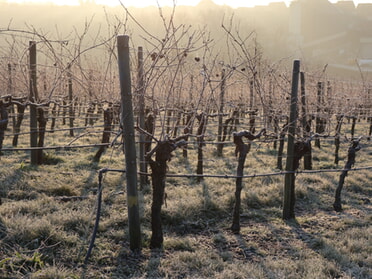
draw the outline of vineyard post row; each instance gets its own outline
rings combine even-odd
[[[119,36],[118,41],[119,63],[120,80],[122,101],[122,115],[123,133],[124,137],[129,136],[124,140],[125,156],[127,172],[128,211],[132,211],[134,223],[130,227],[134,229],[134,232],[130,232],[134,239],[131,239],[131,249],[135,250],[140,248],[140,235],[140,226],[136,211],[139,209],[132,209],[132,207],[138,207],[138,202],[136,185],[137,185],[136,153],[134,139],[134,116],[132,104],[131,83],[129,64],[129,57],[128,36]],[[296,123],[298,119],[298,81],[301,76],[301,93],[302,113],[303,137],[306,139],[310,137],[310,132],[306,116],[306,104],[304,88],[304,76],[300,69],[300,61],[294,60],[290,108],[290,116],[287,125],[288,145],[283,204],[283,219],[290,219],[294,218],[294,204],[295,172],[298,166],[298,162],[302,157],[298,157],[295,140],[296,128]],[[30,90],[29,94],[30,108],[30,122],[31,164],[39,164],[42,159],[42,150],[43,144],[40,146],[40,134],[46,128],[41,125],[38,117],[39,113],[39,109],[37,104],[39,101],[36,83],[36,43],[32,41],[29,42],[30,60]],[[143,55],[142,48],[138,47],[138,75],[139,79],[137,93],[140,98],[139,102],[140,108],[140,116],[139,127],[144,128],[144,92]],[[147,168],[146,150],[143,149],[140,153],[140,178],[146,178]],[[225,80],[224,73],[222,73],[221,91],[220,98],[221,105],[220,110],[223,111],[224,96],[225,90]],[[222,149],[222,115],[220,112],[218,121],[219,125],[218,129],[219,143],[218,147]],[[318,104],[319,108],[322,100],[321,95],[323,88],[318,82]],[[72,99],[72,86],[71,77],[69,76],[68,84],[70,103]],[[140,131],[140,150],[144,145],[144,136]],[[337,128],[338,134],[341,127],[341,120],[337,119]],[[70,127],[73,127],[73,119],[71,111],[70,114]],[[311,169],[311,153],[309,157],[309,168],[305,166],[305,169]],[[353,128],[355,125],[356,118],[353,118]],[[122,37],[124,38],[126,42],[120,43]],[[317,121],[316,128],[322,125]],[[336,140],[340,136],[336,133]],[[317,130],[318,134],[323,133]],[[71,128],[70,132],[74,132]],[[315,136],[315,140],[319,139]]]

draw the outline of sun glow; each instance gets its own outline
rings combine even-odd
[[[8,0],[5,2],[12,3],[17,3],[21,4],[26,3],[34,3],[62,5],[66,5],[77,6],[83,3],[87,3],[92,2],[100,5],[115,6],[121,5],[121,2],[128,7],[131,6],[139,7],[154,6],[160,5],[161,6],[173,6],[175,2],[177,6],[178,5],[182,5],[195,6],[202,0],[135,0],[72,0]],[[243,7],[250,7],[266,5],[270,4],[272,2],[284,2],[288,6],[294,0],[211,0],[218,5],[226,5],[230,6],[234,8]],[[372,3],[372,0],[353,0],[354,4],[356,5],[360,3]],[[329,2],[335,3],[343,0],[329,0]]]
[[[177,5],[181,5],[196,6],[201,0],[143,0],[121,0],[123,1],[115,0],[96,0],[92,1],[97,4],[111,6],[115,6],[120,5],[120,2],[127,6],[145,7],[146,6],[157,6],[159,2],[159,6],[173,6],[175,2]],[[214,0],[212,1],[218,5],[226,5],[230,6],[234,8],[243,7],[252,7],[260,5],[267,5],[271,2],[280,2],[281,0]],[[71,5],[76,6],[82,3],[89,3],[89,0],[7,0],[8,3],[41,3],[45,4],[66,5]],[[291,0],[284,0],[283,1],[288,5]]]

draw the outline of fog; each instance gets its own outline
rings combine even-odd
[[[222,29],[222,24],[232,26],[243,37],[254,34],[255,40],[266,57],[275,61],[285,58],[291,59],[299,58],[307,65],[321,68],[326,64],[335,71],[346,72],[370,71],[372,58],[372,32],[370,28],[372,21],[372,4],[360,4],[356,7],[352,1],[341,1],[337,3],[331,3],[326,0],[303,0],[295,1],[288,7],[283,3],[272,3],[267,6],[234,9],[227,6],[219,6],[208,0],[203,0],[200,4],[194,7],[184,6],[176,6],[173,20],[174,24],[187,26],[194,30],[205,30],[213,41],[213,47],[222,55],[228,55],[228,50],[225,43],[226,31]],[[149,46],[148,34],[161,38],[166,32],[163,19],[171,16],[172,8],[167,7],[159,11],[158,7],[136,8],[128,8],[131,18],[123,7],[105,7],[92,3],[75,6],[31,5],[6,4],[0,2],[1,15],[0,20],[0,27],[2,31],[9,29],[34,30],[44,35],[50,40],[72,40],[78,35],[84,33],[84,29],[89,25],[85,42],[87,45],[100,37],[104,37],[113,32],[118,22],[124,23],[119,33],[127,33],[131,35],[134,46],[142,45]],[[9,45],[9,38],[2,32],[0,36],[0,45],[3,49]]]

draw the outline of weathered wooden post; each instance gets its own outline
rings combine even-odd
[[[49,132],[54,133],[55,124],[56,120],[57,112],[57,103],[54,103],[52,109],[51,114],[52,112],[52,119],[50,129],[52,130]]]
[[[32,104],[30,106],[30,143],[31,147],[36,149],[31,150],[31,164],[38,164],[38,151],[36,147],[38,146],[38,135],[37,114],[37,110],[36,103],[38,99],[37,84],[37,77],[36,66],[37,62],[36,41],[29,41],[29,53],[30,59],[29,63],[30,71],[30,83],[29,81],[30,92],[29,99]]]
[[[311,127],[311,119],[308,119],[307,112],[306,102],[305,83],[305,76],[304,72],[300,72],[301,90],[301,95],[302,115],[302,116],[303,137],[307,139],[310,135]],[[309,152],[304,155],[304,169],[309,170],[313,169],[312,168],[312,157],[311,146],[311,142],[309,142]]]
[[[9,95],[13,95],[13,86],[12,71],[12,67],[11,63],[8,63],[8,87],[7,92]]]
[[[286,171],[289,172],[285,174],[284,196],[283,203],[283,219],[287,220],[295,218],[294,210],[295,202],[295,174],[294,172],[295,168],[294,164],[295,158],[295,138],[297,115],[298,89],[299,76],[300,68],[300,61],[295,59],[293,66],[292,84],[291,93],[290,114],[288,128],[288,143],[287,150]]]
[[[137,68],[138,80],[137,88],[139,107],[139,127],[143,130],[145,130],[145,85],[143,53],[143,49],[140,45],[138,48],[138,70]],[[145,136],[143,133],[139,133],[139,162],[140,172],[143,173],[147,173],[147,161],[145,157]],[[142,189],[148,182],[147,175],[141,174],[140,177],[140,188]]]
[[[185,117],[185,126],[184,131],[183,131],[186,136],[185,137],[185,141],[187,142],[189,137],[188,138],[188,134],[192,134],[192,123],[193,113],[190,109],[190,111],[186,112]],[[182,154],[183,152],[183,157],[186,158],[188,157],[188,152],[187,147],[188,149],[187,143],[183,146]]]
[[[321,116],[323,100],[324,88],[324,83],[322,82],[318,82],[317,85],[317,107],[316,126],[316,133],[319,134],[323,132],[323,120]],[[315,146],[319,148],[320,148],[320,140],[321,139],[317,138],[315,140]]]
[[[340,140],[340,136],[342,124],[344,116],[343,114],[339,114],[335,116],[337,117],[336,118],[337,122],[335,134],[335,158],[334,162],[337,166],[339,161],[339,156]]]
[[[177,137],[177,135],[181,121],[183,112],[183,108],[181,105],[179,108],[177,104],[177,110],[175,115],[176,119],[175,120],[175,124],[173,132],[173,137]]]
[[[352,139],[354,139],[355,129],[357,117],[355,116],[351,116],[352,122],[351,131],[351,135]]]
[[[223,135],[223,123],[224,101],[226,83],[225,78],[225,69],[223,69],[221,73],[220,95],[220,104],[218,118],[218,133],[217,142],[218,140],[217,149],[217,156],[222,157],[223,147],[224,144],[222,143]]]
[[[8,63],[8,85],[7,94],[12,97],[14,92],[14,89],[12,75],[12,67],[11,63]],[[12,103],[10,106],[10,112],[12,115],[12,121],[13,133],[15,130],[16,120],[14,104]]]
[[[274,133],[276,135],[278,135],[279,125],[279,119],[277,115],[275,113],[273,117]],[[277,149],[277,140],[274,140],[273,147],[275,149]],[[278,136],[277,137],[278,139]]]
[[[254,80],[251,80],[249,84],[250,92],[250,96],[249,113],[249,129],[253,134],[255,131],[255,121],[256,111],[254,108],[255,104],[254,87]]]
[[[88,107],[86,113],[85,122],[85,126],[89,125],[93,126],[94,122],[93,119],[94,109],[95,105],[91,102],[89,102]]]
[[[71,65],[69,65],[67,74],[68,78],[68,90],[69,108],[69,124],[70,130],[69,132],[71,137],[75,136],[74,135],[74,128],[73,130],[74,124],[74,114],[73,97],[73,93],[72,80]]]
[[[252,80],[250,80],[249,83],[250,96],[249,109],[251,111],[253,110],[255,102],[253,101],[255,101],[254,94],[254,81]]]
[[[137,176],[136,153],[134,129],[133,109],[132,104],[131,82],[129,54],[129,35],[119,35],[117,38],[118,60],[121,95],[121,120],[123,127],[124,144],[126,168],[127,192],[128,219],[129,225],[130,250],[139,252],[141,249],[141,236],[139,212],[137,185]]]
[[[170,134],[171,126],[170,122],[172,117],[172,110],[170,109],[166,109],[166,113],[165,111],[166,117],[166,134],[168,135]]]
[[[195,117],[197,118],[199,122],[199,126],[197,132],[198,153],[197,158],[197,167],[196,172],[198,176],[197,179],[198,183],[199,182],[203,181],[203,154],[203,146],[205,145],[204,140],[204,134],[207,120],[207,116],[203,113],[200,114]]]
[[[256,129],[255,125],[256,125],[255,121],[256,121],[257,109],[253,110],[252,109],[249,113],[250,117],[249,122],[249,128],[252,133],[254,133]]]
[[[62,101],[62,125],[66,125],[66,117],[67,109],[66,111],[67,105],[65,98],[63,98]]]

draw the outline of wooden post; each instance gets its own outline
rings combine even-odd
[[[11,63],[8,63],[8,88],[7,92],[8,90],[8,95],[13,95],[13,87],[12,72],[12,67]]]
[[[223,136],[223,118],[224,106],[225,86],[225,69],[223,69],[221,75],[220,94],[220,105],[218,117],[218,135],[217,140],[218,138],[217,151],[217,156],[221,157],[222,156],[223,146],[222,140]]]
[[[93,126],[94,123],[93,122],[94,105],[93,103],[89,102],[88,107],[86,113],[85,122],[85,126],[89,125]]]
[[[318,82],[317,87],[317,107],[316,126],[316,133],[319,134],[322,132],[322,120],[320,115],[322,111],[321,107],[322,107],[323,92],[324,88],[324,83],[322,82]],[[321,139],[317,138],[315,140],[315,146],[319,148],[320,148],[320,140]]]
[[[57,112],[57,103],[54,103],[52,109],[52,115],[51,128],[50,126],[51,131],[49,132],[54,133],[55,124],[56,120]]]
[[[12,72],[12,67],[11,63],[8,63],[8,87],[7,94],[12,97],[13,97],[14,89],[13,85]],[[14,104],[11,104],[10,108],[10,112],[12,116],[12,123],[13,131],[15,134],[15,130],[16,120]]]
[[[197,177],[197,181],[200,182],[204,179],[202,175],[203,175],[203,152],[204,140],[204,136],[205,128],[207,120],[207,116],[203,113],[200,114],[195,117],[197,118],[199,122],[199,126],[197,132],[198,153],[197,158],[197,169],[196,171],[197,175],[201,175]]]
[[[62,125],[66,125],[66,110],[67,104],[65,98],[66,97],[63,97],[62,102]]]
[[[30,40],[29,45],[29,52],[30,60],[29,64],[30,70],[30,84],[29,82],[30,92],[29,99],[31,103],[36,103],[38,99],[37,84],[37,79],[36,66],[37,62],[36,51],[36,42]],[[38,147],[38,136],[37,113],[37,108],[35,104],[31,104],[30,107],[30,144],[31,148]],[[31,164],[38,164],[38,149],[31,149]]]
[[[136,149],[135,144],[134,125],[132,101],[129,53],[129,35],[117,35],[118,61],[121,93],[121,120],[123,127],[124,146],[125,152],[126,169],[127,191],[128,217],[129,226],[130,248],[133,251],[139,252],[141,249],[141,236],[139,212],[137,185]]]
[[[277,135],[278,135],[279,125],[279,119],[277,115],[275,113],[273,119],[274,130],[274,134]],[[274,140],[273,147],[275,149],[277,149],[277,140]]]
[[[334,162],[337,166],[339,161],[339,156],[340,140],[340,136],[342,124],[344,116],[343,114],[339,114],[336,116],[337,122],[335,134],[335,158]]]
[[[257,114],[257,110],[255,109],[256,110],[251,110],[249,113],[250,117],[249,122],[249,130],[253,133],[254,133],[256,128],[255,127],[255,119],[256,121],[255,117]]]
[[[300,72],[301,90],[301,95],[302,115],[303,136],[304,138],[308,138],[310,136],[311,126],[311,119],[308,119],[307,112],[306,102],[305,83],[305,77],[304,72]],[[309,145],[310,151],[305,154],[304,157],[304,169],[307,170],[311,170],[312,168],[312,159],[311,146],[311,142],[309,142]]]
[[[251,111],[253,111],[255,101],[254,103],[254,82],[252,79],[249,83],[250,94],[250,98],[249,109]]]
[[[176,117],[175,122],[173,133],[173,137],[177,137],[178,129],[180,125],[182,117],[183,109],[182,105],[179,109],[177,105],[177,110],[175,116]]]
[[[190,112],[186,112],[185,118],[185,126],[184,131],[183,131],[185,135],[193,133],[192,132],[192,122],[191,124],[192,116],[192,111],[188,111]],[[187,158],[188,156],[188,147],[187,143],[184,146],[182,151],[183,155],[183,158]],[[186,136],[185,139],[186,143],[188,140],[189,136]]]
[[[285,176],[284,196],[283,203],[283,219],[286,220],[295,218],[294,210],[295,200],[295,178],[294,167],[295,145],[296,119],[297,119],[298,86],[300,67],[300,61],[295,59],[293,66],[292,87],[291,92],[290,115],[288,127],[288,143],[287,150],[286,171],[294,173],[286,173]]]
[[[138,77],[138,93],[139,99],[138,97],[139,107],[139,127],[145,131],[145,89],[144,70],[143,53],[143,49],[140,45],[138,48],[138,73],[137,71]],[[139,167],[141,173],[147,173],[147,161],[145,157],[145,136],[143,133],[139,133]],[[146,175],[140,175],[140,189],[142,189],[147,183],[148,185],[148,180]]]
[[[194,117],[194,113],[193,106],[194,108],[193,99],[194,80],[194,76],[192,74],[190,77],[190,83],[189,96],[190,106],[187,111],[185,117],[186,118],[184,130],[184,134],[192,134]],[[187,146],[188,137],[185,137],[186,143],[183,148],[183,157],[186,158],[188,157],[188,144]]]
[[[166,134],[168,135],[170,134],[171,126],[170,128],[170,123],[172,116],[172,111],[173,110],[169,109],[168,110],[167,109],[165,113],[166,115]]]
[[[351,131],[351,135],[352,139],[354,139],[355,129],[357,117],[355,116],[351,116],[352,122]]]
[[[255,103],[254,90],[254,80],[251,80],[250,83],[250,87],[249,85],[250,91],[250,96],[249,113],[249,129],[253,134],[255,131],[255,121],[256,111],[254,108]]]
[[[67,74],[68,76],[68,89],[69,107],[69,120],[70,132],[70,136],[73,137],[74,135],[74,128],[73,130],[74,124],[74,115],[73,96],[72,80],[71,65],[69,65]]]

